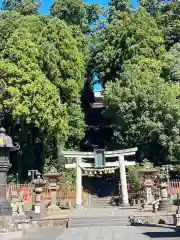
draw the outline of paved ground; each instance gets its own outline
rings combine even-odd
[[[37,240],[41,239],[48,240],[132,240],[130,239],[139,240],[146,240],[150,239],[159,240],[180,240],[180,234],[177,234],[174,230],[170,228],[158,227],[140,227],[120,226],[96,227],[67,228],[64,230],[61,228],[38,229],[34,229],[33,231],[26,233],[28,234],[22,238],[25,240]],[[99,209],[81,209],[73,213],[74,217],[80,216],[78,217],[102,216],[102,219],[108,216],[114,216],[127,214],[128,213],[117,208]]]
[[[150,239],[159,240],[178,240],[180,239],[180,235],[173,231],[175,230],[165,228],[139,227],[108,227],[104,228],[100,227],[97,227],[93,228],[83,228],[65,229],[64,233],[63,230],[59,228],[47,229],[43,229],[36,231],[30,232],[22,239],[27,240],[37,240],[41,239],[48,240],[125,240],[123,239],[130,240],[132,239],[137,240],[146,240]]]

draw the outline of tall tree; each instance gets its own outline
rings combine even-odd
[[[174,47],[171,47],[169,52],[172,59],[171,59],[169,67],[169,77],[168,75],[169,80],[176,82],[176,81],[180,82],[180,43],[177,43],[172,46]]]
[[[139,1],[140,6],[145,7],[147,11],[147,12],[151,14],[151,16],[156,17],[159,11],[161,6],[165,1],[163,0],[139,0],[138,3]]]
[[[177,137],[179,130],[179,118],[180,116],[178,94],[179,85],[173,85],[166,83],[161,77],[166,67],[166,59],[168,59],[164,44],[163,34],[158,28],[154,19],[143,9],[139,9],[134,13],[130,14],[122,14],[115,19],[102,33],[99,44],[97,45],[96,66],[96,70],[106,87],[104,96],[106,107],[104,114],[108,117],[111,117],[113,133],[111,144],[111,148],[120,148],[134,146],[139,146],[139,159],[148,158],[156,162],[171,160],[179,156]]]
[[[3,10],[12,11],[17,11],[24,15],[28,15],[35,14],[37,13],[40,6],[40,2],[38,2],[34,0],[3,0],[2,4],[2,8]]]
[[[165,36],[165,42],[167,49],[168,49],[174,45],[174,44],[179,42],[180,40],[180,2],[178,1],[173,1],[169,3],[164,5],[161,9],[161,14],[157,19],[157,21],[160,27],[163,27]]]
[[[89,31],[90,25],[91,24],[95,23],[99,18],[99,14],[102,10],[102,7],[98,4],[85,4],[83,1],[79,0],[64,0],[66,1],[60,0],[55,0],[51,8],[51,13],[52,15],[57,17],[62,20],[66,21],[68,24],[80,26],[83,31],[84,32]]]
[[[158,28],[155,22],[144,9],[140,9],[135,13],[130,15],[126,13],[123,13],[109,25],[106,29],[102,30],[100,35],[98,35],[98,43],[96,47],[95,64],[97,73],[103,84],[104,84],[108,81],[114,81],[120,78],[121,73],[124,72],[124,66],[130,63],[137,64],[142,68],[142,72],[146,67],[156,72],[159,68],[160,70],[164,64],[164,58],[166,54],[167,54],[163,45],[164,41],[162,32]]]
[[[86,11],[85,10],[83,1],[79,0],[65,0],[67,1],[59,0],[55,0],[51,8],[51,11],[52,15],[57,17],[62,20],[66,21],[68,23],[78,25],[82,25],[85,20]]]
[[[13,12],[10,18],[11,13],[7,12],[0,20],[0,27],[5,34],[2,37],[1,47],[0,76],[4,83],[3,87],[5,90],[1,97],[2,107],[14,120],[20,122],[20,127],[16,128],[14,134],[21,138],[22,158],[20,166],[24,166],[23,174],[27,172],[25,170],[30,165],[34,168],[34,161],[38,162],[37,157],[37,145],[40,143],[47,146],[47,142],[51,149],[48,148],[48,153],[41,157],[45,158],[49,154],[53,159],[57,158],[57,153],[49,153],[57,148],[57,134],[62,146],[76,148],[84,133],[85,126],[83,113],[81,107],[81,98],[80,91],[84,83],[85,65],[81,48],[81,43],[76,40],[73,36],[72,28],[67,26],[65,22],[55,18],[34,15],[30,16],[24,16]],[[23,160],[25,156],[30,156],[28,149],[35,156],[31,159],[31,163]],[[12,129],[12,122],[6,118],[6,125],[11,124]],[[8,28],[9,26],[9,32],[7,35]],[[25,166],[22,162],[26,163]]]
[[[112,0],[108,3],[109,7],[107,11],[108,21],[110,22],[115,18],[122,12],[131,12],[132,8],[132,5],[130,0]]]

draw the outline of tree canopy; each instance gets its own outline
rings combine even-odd
[[[13,134],[20,137],[20,130],[24,125],[32,134],[32,129],[38,129],[39,133],[38,136],[30,135],[35,140],[41,136],[40,142],[45,143],[45,139],[52,139],[58,136],[60,144],[65,147],[77,147],[79,142],[84,135],[85,127],[84,117],[81,106],[81,90],[84,84],[84,79],[86,62],[84,56],[87,46],[84,37],[81,32],[74,37],[75,30],[64,21],[50,16],[32,15],[24,16],[22,13],[14,11],[2,12],[0,23],[1,34],[0,67],[1,85],[3,88],[3,94],[1,94],[2,111],[4,112],[4,117],[3,121],[7,123],[7,117],[19,122],[21,127],[15,130]],[[32,159],[32,165],[34,164]]]
[[[175,158],[179,155],[178,147],[179,123],[180,116],[178,95],[179,97],[179,84],[173,85],[164,79],[164,73],[168,67],[169,55],[166,51],[164,43],[163,31],[159,30],[158,26],[153,18],[143,9],[140,9],[130,15],[126,13],[122,13],[105,29],[101,33],[97,47],[95,59],[96,63],[96,71],[105,87],[104,95],[106,108],[103,113],[112,120],[111,128],[113,129],[113,136],[110,145],[113,148],[124,148],[138,146],[139,148],[138,159],[148,158],[152,161],[158,162],[171,160]]]
[[[180,2],[178,1],[170,1],[169,3],[164,5],[161,9],[161,13],[157,20],[159,24],[164,30],[165,38],[165,42],[166,46],[168,49],[174,45],[175,43],[179,42],[180,38]]]
[[[38,12],[39,6],[40,8],[40,3],[36,1],[32,0],[3,0],[2,3],[2,8],[3,10],[12,11],[17,11],[24,15],[26,15],[37,14]]]

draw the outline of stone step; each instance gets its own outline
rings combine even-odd
[[[109,205],[109,202],[90,202],[90,205],[94,205],[92,204],[97,205]]]
[[[109,199],[99,199],[91,198],[91,201],[98,201],[107,202],[111,200]]]
[[[111,199],[107,198],[91,198],[90,201],[93,202],[110,202]]]
[[[112,205],[108,203],[91,203],[88,205],[93,206],[100,206],[98,207],[105,206],[112,207]]]
[[[88,204],[89,207],[98,208],[110,208],[112,207],[111,203],[110,205],[111,197],[100,197],[92,195],[90,198],[90,200]]]
[[[98,208],[104,209],[108,209],[113,207],[108,205],[102,206],[98,206],[94,205],[92,206],[88,206],[89,210],[91,208],[95,208],[100,209]]]
[[[112,216],[110,217],[96,217],[76,218],[72,218],[69,222],[68,227],[71,228],[91,227],[111,226],[128,226],[130,225],[128,217],[124,216]]]

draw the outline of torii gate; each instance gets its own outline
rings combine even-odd
[[[113,151],[108,151],[104,152],[105,158],[118,157],[118,161],[112,162],[106,162],[105,164],[105,168],[115,167],[119,167],[120,169],[120,178],[121,186],[122,200],[123,206],[127,206],[129,205],[128,192],[126,174],[126,166],[135,165],[135,161],[127,161],[125,160],[125,156],[130,156],[135,155],[137,149],[135,146],[135,148]],[[95,163],[86,163],[82,161],[82,159],[93,158],[91,159],[95,158],[95,153],[93,152],[89,152],[63,151],[62,154],[67,158],[75,158],[77,162],[70,164],[65,164],[65,168],[76,168],[76,207],[78,207],[82,205],[82,169],[94,168],[95,167]]]

